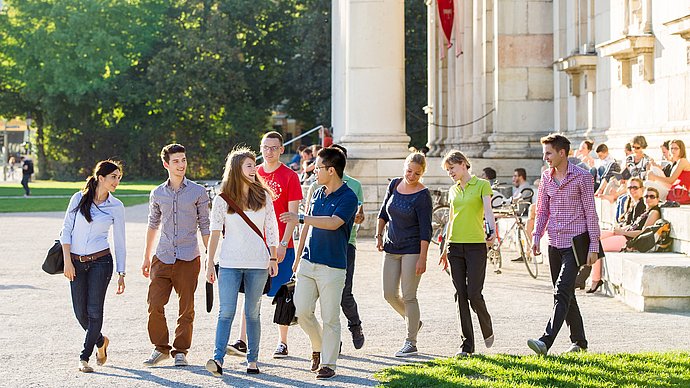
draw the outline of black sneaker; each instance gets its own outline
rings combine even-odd
[[[320,368],[316,377],[318,379],[329,379],[335,376],[336,374],[334,370],[328,367],[323,367],[321,368]]]
[[[277,347],[273,355],[273,358],[286,358],[288,355],[288,345],[281,342]]]
[[[355,348],[356,349],[360,349],[363,347],[365,340],[364,334],[363,334],[361,325],[357,325],[359,326],[354,326],[350,329],[351,331],[353,344]]]
[[[312,352],[312,362],[311,366],[310,371],[314,373],[318,373],[320,365],[320,352]]]
[[[229,354],[236,356],[245,357],[247,354],[247,346],[245,342],[240,339],[238,339],[235,343],[227,346],[227,350]]]

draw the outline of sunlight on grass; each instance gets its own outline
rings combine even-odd
[[[428,363],[409,365],[385,369],[374,376],[386,387],[533,387],[538,386],[575,388],[579,387],[690,387],[690,353],[671,352],[666,353],[616,354],[572,354],[555,357],[500,355],[482,355],[464,359],[451,358],[434,360]]]

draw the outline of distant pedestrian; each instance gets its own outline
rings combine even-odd
[[[209,198],[204,187],[186,178],[187,161],[185,148],[179,144],[169,144],[162,148],[161,155],[163,166],[168,171],[168,179],[150,192],[148,227],[146,236],[144,257],[141,269],[144,277],[151,278],[148,290],[148,333],[151,342],[155,347],[148,359],[143,362],[145,366],[153,366],[173,356],[175,366],[188,366],[186,356],[192,341],[194,314],[194,294],[197,286],[200,269],[200,255],[197,234],[200,230],[204,246],[208,246],[209,230]],[[168,302],[173,288],[177,294],[179,306],[177,324],[174,341],[171,348],[168,328],[165,315],[165,306]],[[159,227],[161,231],[154,256],[152,253]]]
[[[571,345],[567,352],[586,351],[588,346],[583,321],[575,295],[575,284],[579,269],[572,247],[572,238],[585,232],[589,234],[589,251],[586,264],[593,265],[598,258],[600,232],[594,202],[594,181],[591,173],[567,161],[571,143],[566,137],[559,134],[551,134],[541,139],[543,150],[543,158],[550,167],[542,173],[537,202],[538,203],[532,249],[535,256],[540,254],[540,241],[546,229],[549,236],[549,264],[553,286],[554,303],[551,317],[542,336],[538,339],[528,339],[528,347],[538,354],[546,355],[553,344],[564,322],[569,325]]]
[[[247,148],[239,148],[230,153],[226,162],[220,194],[214,198],[211,214],[211,234],[208,252],[206,278],[208,282],[214,283],[216,276],[214,262],[222,230],[226,231],[218,256],[219,312],[216,330],[214,355],[206,364],[206,369],[215,376],[221,377],[231,329],[237,306],[240,284],[244,285],[244,307],[248,331],[247,374],[260,374],[257,364],[261,335],[260,309],[262,292],[266,284],[268,276],[275,277],[278,273],[277,249],[279,238],[279,231],[271,193],[257,175],[256,155]],[[237,213],[231,205],[237,205]]]
[[[307,234],[305,248],[297,267],[294,301],[299,325],[310,338],[312,353],[311,371],[317,373],[317,379],[327,379],[335,377],[341,339],[340,306],[346,275],[348,242],[354,222],[358,201],[356,195],[342,180],[347,160],[341,150],[333,148],[324,148],[319,151],[314,172],[318,183],[324,185],[313,194],[312,206],[308,215],[287,212],[280,215],[280,219],[286,223],[298,222],[310,229]],[[318,322],[314,313],[318,298],[323,326]]]
[[[490,348],[494,341],[494,335],[491,317],[489,313],[482,293],[486,275],[487,257],[487,245],[492,243],[496,236],[496,227],[491,205],[492,188],[489,182],[470,174],[470,161],[461,151],[451,150],[443,157],[442,166],[454,182],[449,191],[450,216],[446,237],[450,247],[442,254],[440,262],[446,269],[450,263],[451,275],[456,292],[455,297],[458,306],[462,343],[461,348],[455,355],[459,357],[466,357],[475,353],[475,342],[470,307],[476,313],[486,347]],[[485,230],[485,221],[489,229]]]
[[[34,171],[34,166],[33,161],[25,156],[21,156],[20,161],[21,159],[22,165],[22,178],[21,183],[23,187],[25,192],[24,197],[28,197],[31,193],[30,194],[29,182]]]
[[[417,290],[422,275],[426,270],[427,254],[432,232],[432,200],[428,188],[422,184],[421,179],[426,169],[426,159],[422,153],[414,152],[406,158],[403,168],[403,177],[392,179],[378,215],[376,231],[376,245],[378,250],[384,253],[382,276],[382,285],[384,298],[397,313],[406,321],[406,337],[402,348],[395,353],[395,357],[405,357],[417,354],[417,334],[422,325],[417,297]],[[382,233],[388,224],[385,235]]]
[[[87,373],[94,370],[89,361],[95,347],[97,347],[97,365],[101,366],[106,362],[109,339],[101,334],[101,329],[103,324],[104,302],[107,289],[113,273],[113,257],[109,247],[108,234],[112,225],[118,277],[117,294],[122,294],[125,289],[126,245],[125,230],[125,213],[123,203],[112,195],[122,178],[122,168],[117,162],[106,160],[98,163],[83,189],[72,196],[65,215],[60,239],[64,257],[64,276],[69,279],[74,312],[86,335],[78,366],[79,371]]]

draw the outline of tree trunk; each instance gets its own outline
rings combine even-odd
[[[35,123],[37,128],[36,133],[36,137],[37,161],[38,171],[36,175],[36,178],[41,180],[50,179],[51,175],[49,171],[48,161],[46,157],[45,148],[44,129],[44,117],[42,112],[36,112]]]

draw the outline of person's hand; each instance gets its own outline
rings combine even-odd
[[[299,261],[297,260],[295,260],[293,264],[292,269],[293,274],[296,273],[299,265]]]
[[[118,275],[118,284],[116,294],[119,294],[117,295],[124,293],[125,289],[125,281],[124,276],[120,275]]]
[[[278,275],[278,265],[277,261],[269,261],[269,275],[270,277],[274,277]]]
[[[492,232],[491,235],[490,235],[486,238],[486,242],[487,246],[491,246],[496,238],[496,236],[495,232]]]
[[[206,280],[207,282],[212,284],[214,283],[216,279],[215,266],[211,264],[212,265],[208,265],[207,263],[206,274]]]
[[[416,264],[416,275],[419,276],[426,272],[426,258],[422,258],[421,255]]]
[[[587,258],[587,265],[593,265],[598,259],[598,253],[596,252],[589,252]]]
[[[141,268],[142,272],[142,274],[145,278],[149,278],[151,266],[151,262],[149,257],[148,256],[144,256],[144,257]]]
[[[381,235],[377,235],[376,238],[376,247],[379,252],[383,252],[384,246],[383,242],[382,237]]]
[[[533,244],[532,249],[532,254],[535,256],[537,256],[541,254],[539,244]]]
[[[278,263],[280,263],[284,260],[287,248],[283,246],[283,245],[279,243],[277,249],[276,254],[277,252],[277,257]]]
[[[444,252],[440,257],[439,261],[439,265],[441,265],[444,271],[448,269],[448,265],[447,252]]]
[[[356,224],[360,224],[364,221],[365,217],[364,218],[364,213],[357,213],[355,216],[354,223]]]
[[[281,222],[285,223],[289,223],[293,222],[296,223],[300,220],[297,213],[289,212],[284,212],[286,213],[282,213],[279,217]]]
[[[71,281],[73,281],[76,276],[76,273],[75,268],[71,260],[71,259],[64,262],[64,276]]]

